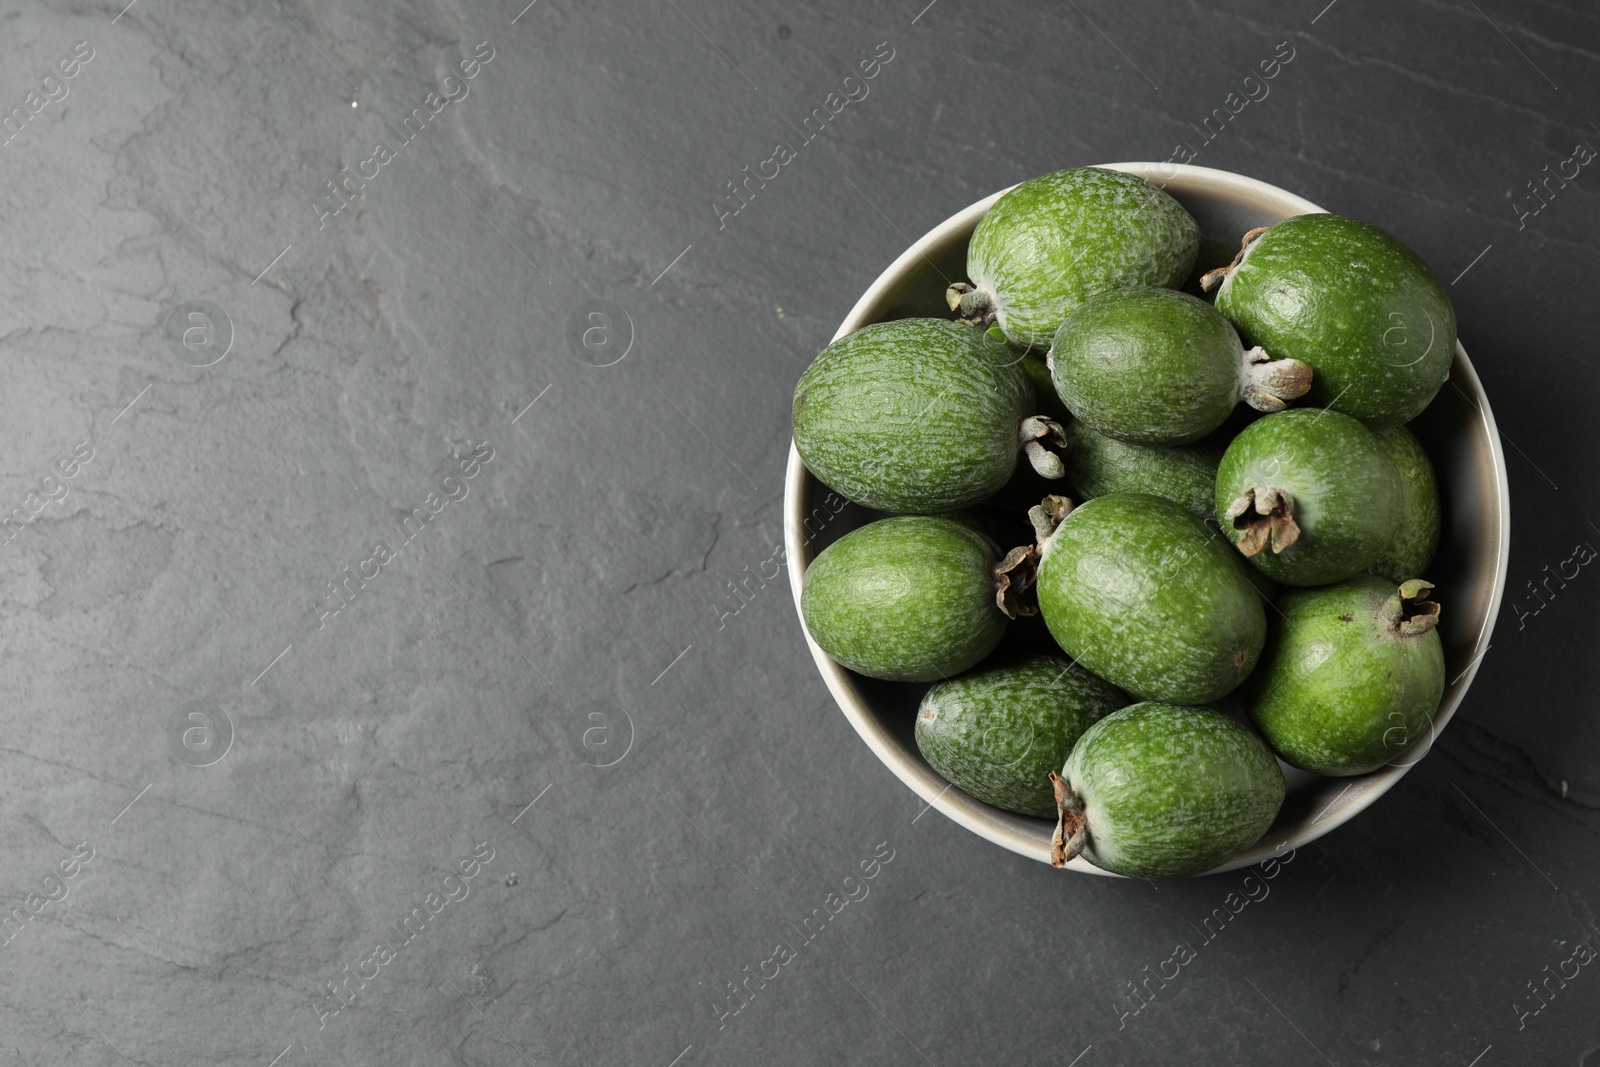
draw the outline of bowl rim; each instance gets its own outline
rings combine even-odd
[[[1308,822],[1274,842],[1270,834],[1207,874],[1239,869],[1282,856],[1331,832],[1374,803],[1429,751],[1462,702],[1488,650],[1502,602],[1509,560],[1510,532],[1509,484],[1500,432],[1480,379],[1458,338],[1450,379],[1476,411],[1492,460],[1493,536],[1498,543],[1494,577],[1487,607],[1473,642],[1471,663],[1451,681],[1428,734],[1399,757],[1402,761],[1354,778]],[[902,753],[855,689],[850,672],[829,657],[812,639],[801,615],[800,628],[816,664],[837,705],[877,758],[929,806],[969,831],[1021,855],[1048,863],[1048,845],[1005,820],[1005,815],[960,791],[925,764]],[[1272,211],[1289,215],[1327,212],[1311,201],[1255,178],[1213,168],[1161,162],[1124,162],[1093,165],[1135,175],[1158,187],[1181,182],[1185,192],[1256,195]],[[1013,185],[980,199],[934,226],[879,274],[852,307],[833,336],[833,341],[878,319],[871,314],[887,294],[958,232],[971,229]],[[811,558],[805,530],[806,487],[823,484],[806,469],[791,438],[786,472],[783,515],[786,566],[795,609],[799,616],[804,574]],[[1065,869],[1116,878],[1079,857]]]

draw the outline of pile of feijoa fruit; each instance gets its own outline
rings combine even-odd
[[[868,677],[924,685],[914,736],[929,765],[976,799],[1005,810],[1057,820],[1051,860],[1059,867],[1078,855],[1108,871],[1149,878],[1201,874],[1255,843],[1275,820],[1287,788],[1279,761],[1320,775],[1363,775],[1394,761],[1430,729],[1445,683],[1429,567],[1439,540],[1440,496],[1427,455],[1406,427],[1444,384],[1455,349],[1455,317],[1444,287],[1417,254],[1380,228],[1333,214],[1304,214],[1246,234],[1232,262],[1201,273],[1199,227],[1178,201],[1133,174],[1083,167],[1037,177],[1001,196],[971,235],[965,281],[949,286],[950,318],[903,318],[867,326],[828,344],[798,381],[791,410],[795,446],[810,471],[840,495],[884,514],[821,550],[805,574],[801,610],[812,639],[841,665]]]

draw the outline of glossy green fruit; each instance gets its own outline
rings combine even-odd
[[[934,319],[903,319],[864,327],[833,342],[819,354],[797,383],[791,411],[795,446],[810,472],[847,499],[877,510],[929,514],[958,508],[987,498],[1007,482],[1022,448],[1043,473],[1061,476],[1060,460],[1039,446],[1038,439],[1059,432],[1052,421],[1032,419],[1033,391],[1016,351],[967,324]]]
[[[1315,378],[1303,404],[1330,407],[1357,417],[1376,430],[1403,424],[1422,412],[1445,381],[1455,353],[1456,318],[1445,287],[1423,261],[1396,237],[1366,223],[1332,214],[1310,214],[1284,220],[1247,242],[1235,264],[1207,280],[1216,287],[1216,306],[1251,344],[1262,346],[1279,358],[1295,358],[1311,365]]]
[[[1283,614],[1254,677],[1244,690],[1251,717],[1273,748],[1290,764],[1323,775],[1361,775],[1394,761],[1429,730],[1444,689],[1444,659],[1437,631],[1438,605],[1425,599],[1433,586],[1416,579],[1399,586],[1379,578],[1364,576],[1338,585],[1287,594],[1277,604]]]
[[[1153,445],[1179,445],[1196,441],[1221,426],[1241,399],[1260,411],[1281,411],[1310,387],[1311,369],[1299,360],[1279,360],[1257,347],[1246,352],[1230,323],[1206,302],[1176,290],[1144,287],[1110,291],[1091,296],[1067,317],[1055,336],[1049,356],[1055,390],[1072,414],[1102,434],[1124,441]]]
[[[923,756],[942,776],[978,800],[1002,809],[1043,818],[1056,815],[1056,805],[1049,775],[1060,768],[1080,735],[1094,722],[1129,703],[1117,688],[1066,660],[1052,656],[1033,656],[1012,664],[970,673],[932,687],[922,700],[915,724],[915,740]]]
[[[1001,197],[977,225],[968,247],[969,284],[957,282],[946,295],[953,310],[970,321],[996,322],[1011,341],[1029,347],[1047,348],[1064,318],[1089,296],[1106,290],[1138,285],[1174,288],[1183,284],[1196,257],[1199,227],[1171,196],[1130,174],[1097,168],[1063,170],[1024,182]]]
[[[1099,868],[1132,877],[1161,878],[1196,875],[1214,868],[1257,841],[1273,823],[1287,791],[1284,775],[1265,744],[1243,723],[1213,710],[1144,702],[1118,711],[1089,727],[1073,749],[1056,784],[1060,817],[1051,859],[1059,867],[1079,853]]]
[[[1441,506],[1437,480],[1431,464],[1417,439],[1406,427],[1395,427],[1374,434],[1377,442],[1395,464],[1401,487],[1401,503],[1399,528],[1393,540],[1368,569],[1370,573],[1389,579],[1394,585],[1411,578],[1425,576],[1433,560],[1440,536]]]
[[[1402,513],[1401,482],[1394,463],[1363,423],[1332,410],[1301,408],[1264,416],[1241,431],[1225,451],[1218,473],[1213,504],[1222,529],[1248,559],[1276,581],[1295,586],[1324,585],[1362,573],[1394,541]]]
[[[1078,420],[1068,420],[1062,424],[1068,442],[1064,459],[1068,482],[1084,500],[1119,492],[1145,493],[1177,502],[1203,520],[1212,516],[1216,473],[1227,442],[1214,435],[1188,445],[1168,447],[1133,444],[1104,436]]]
[[[813,639],[827,654],[849,669],[871,677],[901,681],[932,681],[956,675],[985,658],[999,642],[1009,617],[1000,604],[1007,582],[999,572],[1000,552],[988,538],[956,522],[937,517],[907,516],[882,519],[850,532],[822,551],[805,572],[800,612]]]
[[[1218,532],[1174,502],[1143,494],[1115,493],[1092,499],[1060,517],[1068,502],[1052,497],[1030,514],[1040,535],[1037,593],[1040,612],[1057,643],[1085,668],[1137,697],[1185,703],[1206,703],[1229,693],[1252,669],[1265,639],[1266,624],[1262,600],[1246,577],[1244,565]]]

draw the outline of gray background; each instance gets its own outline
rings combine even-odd
[[[8,911],[62,890],[0,948],[0,1060],[22,1064],[1013,1063],[1596,1063],[1600,973],[1588,965],[1538,1011],[1531,989],[1595,939],[1600,728],[1594,715],[1596,578],[1582,571],[1540,609],[1527,588],[1600,533],[1586,499],[1594,455],[1596,173],[1590,165],[1537,212],[1527,184],[1593,144],[1600,17],[1576,1],[1423,2],[902,4],[450,0],[392,3],[81,1],[7,6],[0,18],[0,113],[20,106],[80,40],[95,56],[0,152],[0,359],[0,506],[30,519],[0,534],[4,733],[0,740],[0,885]],[[1244,873],[1159,886],[1066,875],[999,850],[924,809],[858,741],[815,674],[783,579],[736,600],[728,583],[773,570],[792,383],[869,281],[915,236],[994,188],[1070,164],[1169,157],[1186,140],[1203,164],[1246,173],[1401,233],[1453,287],[1461,329],[1504,431],[1516,518],[1506,606],[1477,684],[1434,752],[1373,810],[1303,851],[1209,944],[1194,932]],[[320,229],[314,205],[341,165],[356,166],[481,41],[495,50],[469,87]],[[714,203],[884,41],[895,51],[869,88],[721,229]],[[325,627],[323,594],[486,440],[495,458]],[[315,1004],[483,841],[495,858],[336,1016]],[[893,860],[735,1016],[717,1005],[878,849]],[[168,723],[191,700],[219,708],[234,733],[222,759],[198,768]],[[1210,144],[1192,130],[1283,43],[1295,58]],[[220,331],[180,359],[167,324],[182,303],[204,300],[226,313],[232,347],[212,366]],[[627,356],[607,367],[568,338],[570,321],[603,299]],[[1136,1015],[1130,993],[1183,939],[1198,955]],[[67,481],[43,482],[81,441],[94,455]],[[71,880],[49,880],[82,841],[94,856]]]

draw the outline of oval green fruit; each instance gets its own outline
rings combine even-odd
[[[1030,513],[1041,536],[1037,583],[1038,607],[1054,639],[1071,657],[1095,674],[1141,698],[1203,704],[1229,693],[1252,670],[1265,639],[1266,624],[1262,600],[1246,576],[1243,563],[1215,530],[1176,503],[1145,494],[1115,493],[1092,499],[1060,517],[1068,502],[1054,497]]]
[[[1225,533],[1251,562],[1276,581],[1295,586],[1327,585],[1362,572],[1394,541],[1401,516],[1401,483],[1394,463],[1369,430],[1356,419],[1332,410],[1300,408],[1264,416],[1247,426],[1228,446],[1219,468],[1214,498],[1217,517]]]
[[[1334,776],[1364,774],[1395,760],[1428,731],[1444,690],[1444,658],[1437,631],[1438,604],[1425,599],[1433,586],[1415,579],[1398,587],[1380,578],[1363,576],[1338,585],[1289,593],[1277,603],[1282,615],[1258,669],[1244,691],[1251,718],[1274,749],[1290,764],[1316,773]]]
[[[1438,546],[1441,518],[1440,496],[1435,472],[1424,450],[1413,434],[1406,427],[1395,427],[1375,433],[1375,439],[1394,463],[1400,479],[1401,492],[1400,521],[1396,535],[1368,570],[1397,584],[1410,579],[1425,576]]]
[[[846,534],[814,558],[804,576],[800,612],[813,639],[831,658],[862,675],[896,681],[932,681],[953,676],[981,661],[999,642],[1008,620],[998,597],[1005,583],[999,573],[999,551],[990,539],[956,522],[937,517],[907,516],[882,519]]]
[[[1284,775],[1265,744],[1245,724],[1213,710],[1144,702],[1115,712],[1091,726],[1078,741],[1056,781],[1060,817],[1051,859],[1059,867],[1079,853],[1101,869],[1132,877],[1163,878],[1197,875],[1216,867],[1257,841],[1274,821],[1287,791]]]
[[[1445,288],[1425,262],[1397,238],[1365,222],[1330,214],[1309,214],[1286,219],[1247,241],[1234,265],[1208,277],[1208,284],[1216,286],[1216,307],[1235,324],[1248,343],[1264,347],[1278,357],[1299,359],[1314,368],[1314,380],[1303,403],[1343,411],[1378,429],[1404,424],[1422,412],[1444,383],[1454,357],[1457,319]]]
[[[1089,499],[1117,492],[1145,493],[1177,502],[1203,520],[1214,513],[1213,500],[1217,470],[1227,442],[1214,436],[1188,445],[1169,447],[1134,444],[1105,436],[1076,419],[1062,423],[1067,442],[1064,459],[1068,481],[1082,498]]]
[[[1089,297],[1067,317],[1055,335],[1049,357],[1055,389],[1072,414],[1102,434],[1124,441],[1153,445],[1178,445],[1193,442],[1221,426],[1241,399],[1261,411],[1280,411],[1310,387],[1311,369],[1299,360],[1277,360],[1258,347],[1246,352],[1231,324],[1206,302],[1176,290],[1144,287],[1109,291]]]
[[[1076,168],[1048,174],[1020,184],[1001,197],[978,224],[968,245],[969,284],[958,283],[946,294],[953,310],[972,321],[996,322],[1012,342],[1031,347],[1047,347],[1066,316],[1093,293],[1140,284],[1173,288],[1183,285],[1197,254],[1199,237],[1196,222],[1171,196],[1134,175],[1098,168]]]
[[[1060,461],[1039,446],[1037,438],[1060,432],[1051,421],[1030,418],[1034,394],[1016,351],[967,324],[934,319],[904,319],[865,326],[829,344],[796,383],[791,421],[796,449],[810,471],[845,498],[877,510],[925,514],[951,510],[981,501],[1006,484],[1021,447],[1043,472],[1061,476]]]
[[[1061,766],[1082,732],[1096,721],[1128,703],[1126,697],[1113,686],[1059,656],[1033,656],[1011,664],[973,672],[933,686],[921,701],[915,725],[915,740],[925,760],[946,779],[980,801],[1005,810],[1044,818],[1057,814],[1049,775]]]

